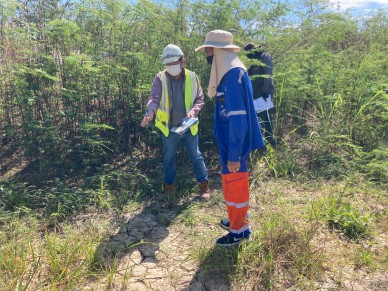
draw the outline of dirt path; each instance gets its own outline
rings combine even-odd
[[[96,252],[100,254],[102,261],[106,264],[110,264],[116,270],[113,284],[109,284],[106,278],[85,285],[81,290],[224,290],[229,290],[228,278],[221,273],[217,277],[208,278],[218,270],[201,270],[198,260],[201,256],[205,257],[212,253],[215,238],[225,231],[212,224],[206,223],[200,226],[196,225],[188,225],[180,215],[190,207],[201,213],[195,213],[192,219],[197,219],[201,215],[206,215],[206,207],[200,203],[194,201],[192,196],[177,207],[162,208],[160,203],[154,202],[139,208],[132,212],[126,214],[123,220],[123,224],[112,231],[112,235],[98,246]],[[211,234],[212,228],[216,233]]]

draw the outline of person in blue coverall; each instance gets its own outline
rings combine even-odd
[[[228,230],[228,234],[218,239],[215,244],[228,247],[240,244],[244,240],[249,238],[251,231],[248,219],[249,193],[248,159],[252,150],[264,147],[264,142],[253,103],[252,85],[244,65],[236,55],[240,48],[233,44],[233,35],[229,32],[221,30],[215,30],[208,33],[202,46],[198,47],[195,51],[204,50],[208,61],[211,65],[211,70],[208,89],[208,95],[216,100],[214,133],[216,137],[220,159],[224,199],[227,206],[228,218],[221,220],[220,224],[224,229]]]

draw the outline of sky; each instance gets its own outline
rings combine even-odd
[[[348,10],[354,15],[359,16],[363,16],[367,15],[374,10],[379,9],[384,9],[388,11],[388,0],[329,0],[334,4],[334,8],[338,9],[337,8],[339,3],[339,7],[341,11]]]

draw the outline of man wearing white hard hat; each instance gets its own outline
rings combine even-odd
[[[150,95],[147,104],[146,114],[141,123],[141,127],[145,127],[155,118],[155,125],[161,132],[163,144],[163,160],[164,182],[163,188],[166,194],[171,195],[175,193],[176,175],[176,154],[179,146],[182,142],[193,165],[195,177],[199,186],[199,194],[202,199],[207,200],[211,197],[208,182],[208,173],[203,158],[199,149],[198,132],[198,123],[191,127],[185,132],[180,134],[170,130],[184,118],[197,118],[204,104],[204,96],[200,83],[196,74],[184,68],[183,52],[177,45],[169,44],[163,50],[162,63],[166,66],[165,70],[159,72],[154,79]]]
[[[217,138],[217,143],[220,157],[223,191],[228,213],[228,219],[221,220],[220,224],[224,229],[228,230],[228,234],[216,240],[217,245],[228,247],[236,245],[249,238],[251,231],[248,219],[249,195],[248,160],[251,151],[264,147],[264,143],[253,103],[252,85],[244,65],[236,55],[240,48],[233,44],[233,36],[229,31],[215,30],[207,34],[204,44],[194,51],[204,50],[211,69],[208,91],[209,97],[214,97],[216,102],[215,113],[214,133]]]

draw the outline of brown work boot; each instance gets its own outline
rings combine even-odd
[[[210,198],[210,193],[209,184],[208,180],[204,180],[206,181],[199,182],[199,194],[201,199],[205,200],[209,200]]]
[[[163,187],[163,193],[167,195],[171,195],[175,193],[176,189],[176,188],[175,184],[164,184]]]
[[[176,199],[174,195],[176,192],[176,188],[175,184],[164,184],[163,187],[163,193],[160,200],[162,203],[162,208],[170,208],[173,204],[175,200]]]

